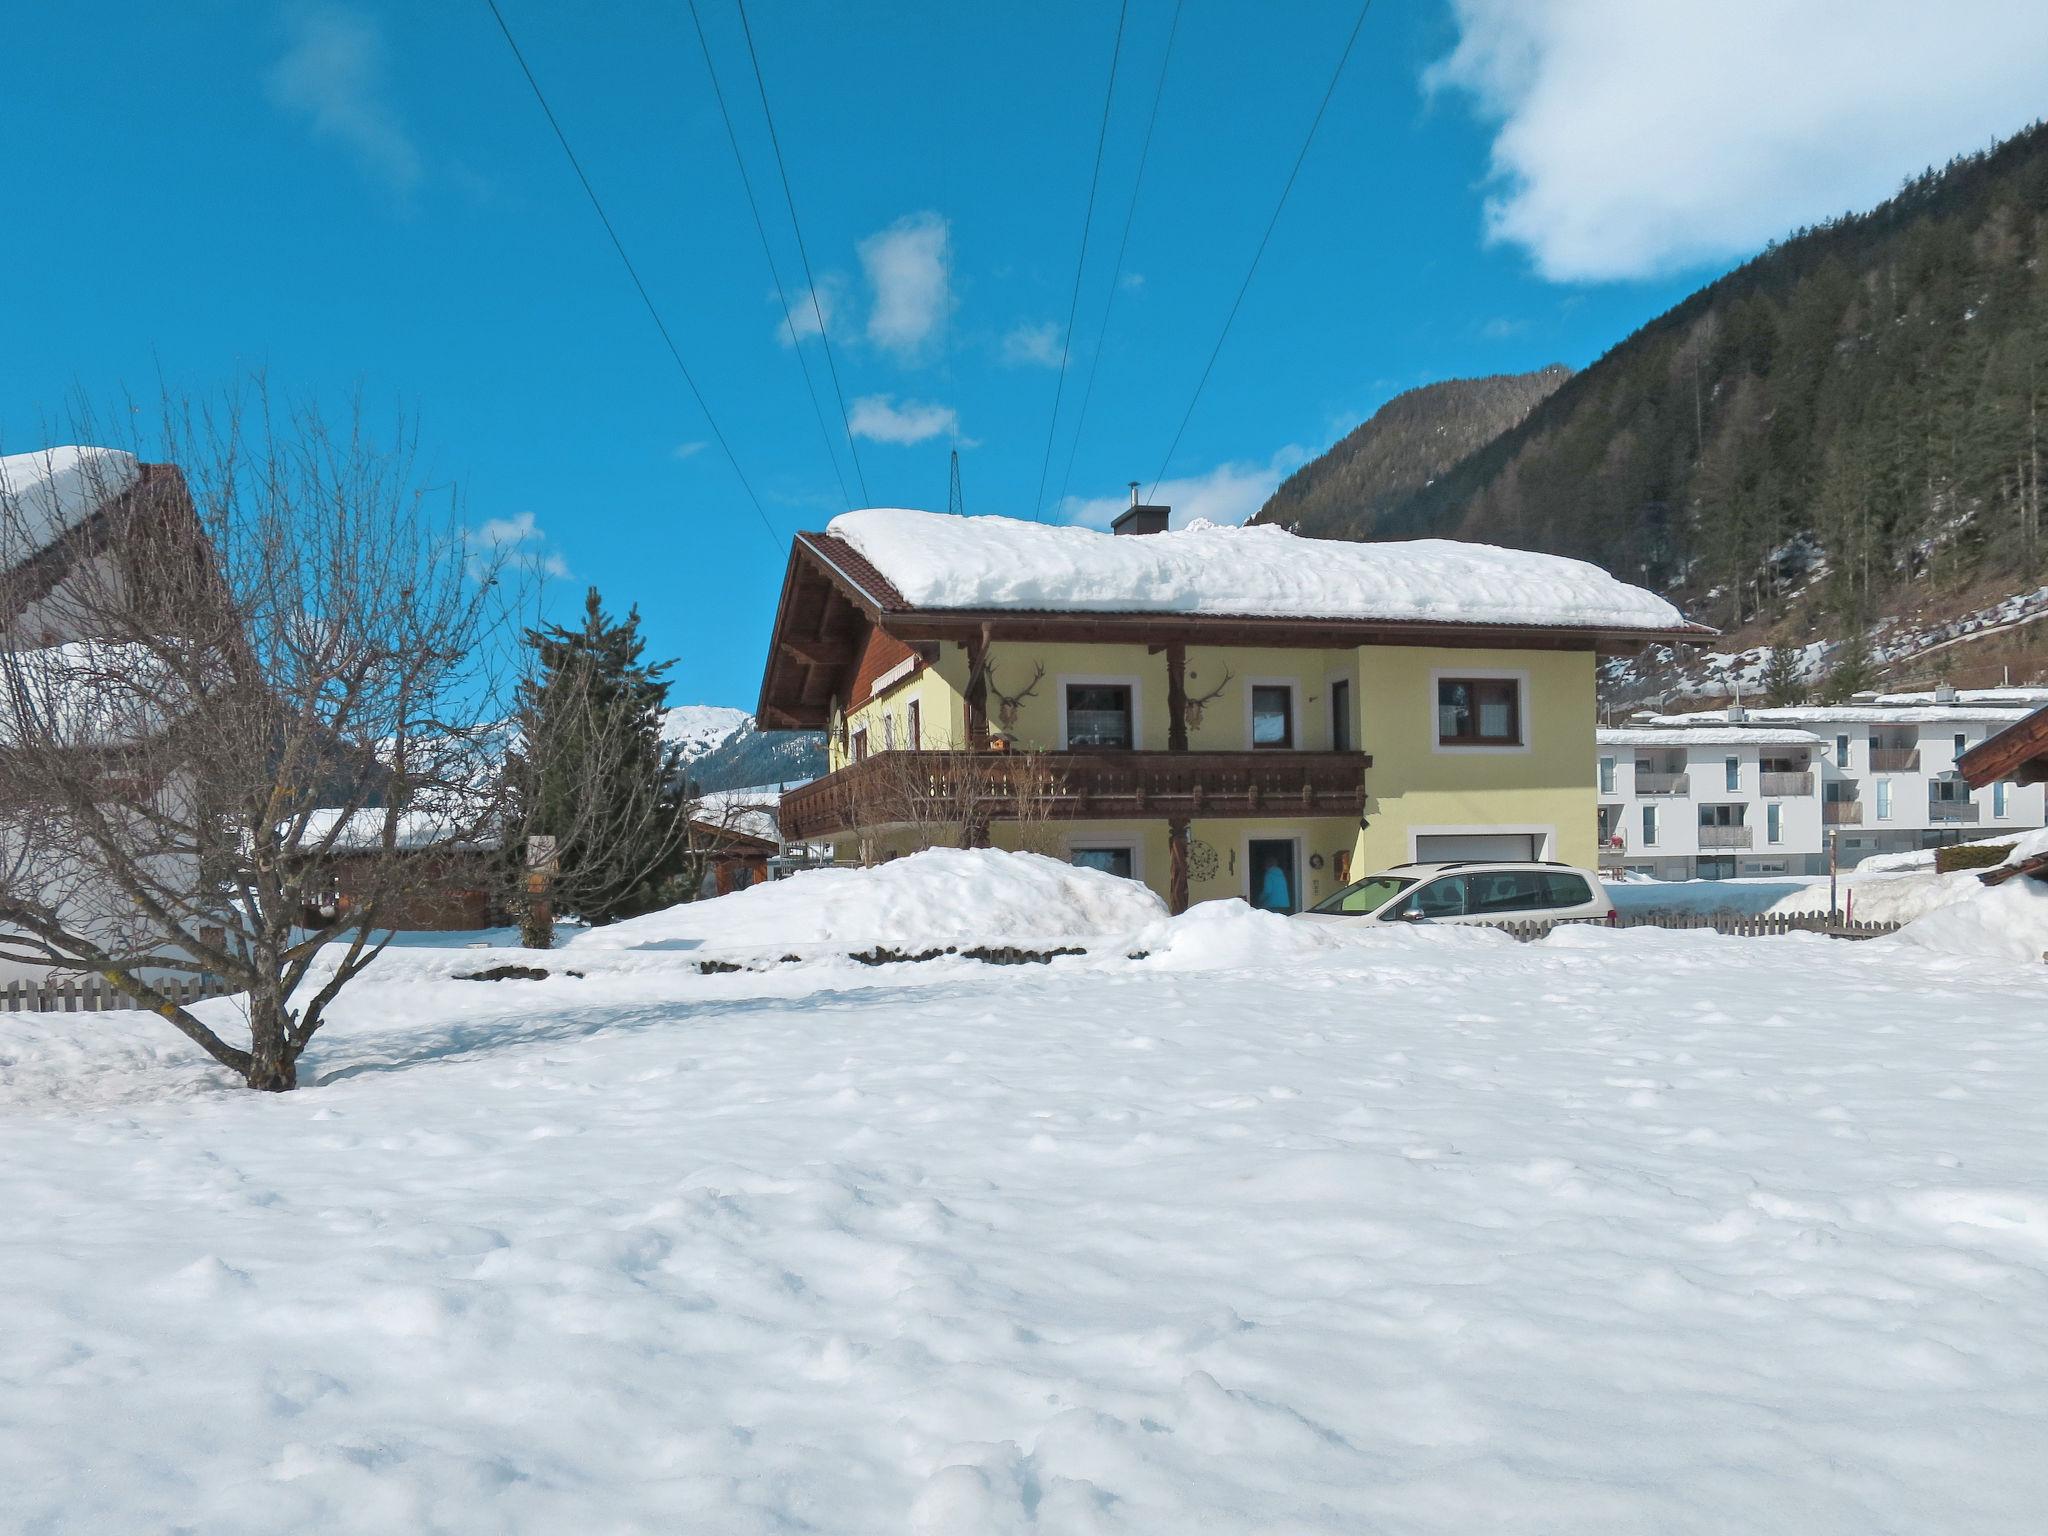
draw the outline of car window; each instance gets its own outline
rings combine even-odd
[[[1523,912],[1541,908],[1549,903],[1543,872],[1529,870],[1483,872],[1467,877],[1472,887],[1469,909],[1472,914],[1485,914]]]
[[[1389,875],[1374,875],[1354,882],[1311,908],[1314,913],[1330,915],[1359,915],[1374,912],[1391,899],[1415,884],[1412,879]]]
[[[1543,877],[1547,895],[1546,905],[1552,908],[1566,908],[1590,903],[1595,899],[1587,882],[1582,876],[1570,873],[1548,872]]]
[[[1462,876],[1448,876],[1431,881],[1421,887],[1385,914],[1389,919],[1417,915],[1427,918],[1462,916],[1467,912],[1466,878]]]

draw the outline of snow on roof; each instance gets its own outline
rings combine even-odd
[[[1368,543],[1307,539],[1273,526],[1226,527],[1200,522],[1174,532],[1120,537],[1073,525],[1049,525],[993,516],[964,517],[901,509],[866,509],[835,516],[826,530],[861,554],[915,607],[1130,612],[1538,626],[1662,631],[1689,627],[1675,606],[1590,564],[1555,556],[1445,540]]]
[[[1739,727],[1720,728],[1654,726],[1646,727],[1602,728],[1595,732],[1601,746],[1765,746],[1816,747],[1823,744],[1820,736],[1808,731],[1793,729],[1750,729]]]
[[[1954,704],[1970,706],[1998,706],[2036,708],[2048,704],[2048,687],[2032,686],[2002,686],[1989,688],[1956,690],[1949,697],[1930,691],[1856,695],[1851,703],[1870,702],[1881,708],[1897,708],[1941,704]]]
[[[1884,707],[1872,704],[1748,708],[1734,724],[1794,726],[1852,724],[1907,725],[1968,723],[2002,725],[2024,719],[2031,711],[2025,708],[1950,704],[1922,707]],[[1727,709],[1649,716],[1650,725],[1689,727],[1730,725]]]
[[[7,665],[4,685],[0,685],[0,746],[32,742],[51,747],[83,751],[135,745],[155,738],[169,726],[180,691],[163,660],[143,645],[93,641],[79,641],[14,654]]]
[[[397,851],[416,851],[433,848],[449,851],[480,851],[501,847],[504,839],[498,831],[477,825],[478,818],[441,810],[405,809],[397,814],[392,847]],[[386,808],[365,807],[352,810],[325,807],[310,812],[297,845],[302,852],[325,847],[335,852],[372,852],[385,848]]]
[[[0,545],[12,565],[42,549],[136,483],[141,471],[132,453],[92,446],[61,446],[23,454],[0,457]]]

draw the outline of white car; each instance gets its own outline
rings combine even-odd
[[[1598,876],[1562,863],[1465,861],[1402,864],[1353,882],[1300,915],[1316,921],[1487,923],[1526,921],[1618,921],[1618,913]]]

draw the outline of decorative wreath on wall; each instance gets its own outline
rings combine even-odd
[[[1206,882],[1214,879],[1218,872],[1218,857],[1215,848],[1205,841],[1197,839],[1191,841],[1189,852],[1189,872],[1193,879]]]

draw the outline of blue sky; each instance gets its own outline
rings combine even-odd
[[[432,5],[208,0],[183,7],[29,7],[15,0],[0,131],[10,169],[0,285],[0,452],[60,439],[68,397],[218,389],[260,367],[277,387],[417,411],[433,470],[462,486],[471,522],[500,529],[551,571],[564,610],[595,582],[614,606],[640,605],[656,652],[678,656],[674,700],[752,704],[790,532],[820,526],[846,503],[818,429],[684,5],[499,1],[762,503],[764,528],[654,331],[481,0]],[[2048,33],[2030,8],[1869,0],[1848,28],[1840,4],[1528,5],[1499,0],[1378,0],[1159,498],[1221,518],[1253,511],[1276,479],[1406,387],[1448,377],[1587,361],[1775,232],[1878,199],[1918,166],[2015,130],[2039,111]],[[948,450],[958,441],[969,511],[1033,514],[1118,9],[1105,3],[1014,7],[756,0],[750,14],[872,504],[944,507]],[[1131,0],[1044,515],[1097,521],[1128,479],[1153,480],[1354,17],[1353,4],[1185,2],[1125,262],[1111,271],[1174,4]],[[698,0],[787,288],[804,284],[732,0]],[[843,430],[815,336],[801,341],[836,435]],[[1095,390],[1067,478],[1075,407],[1093,368]]]

